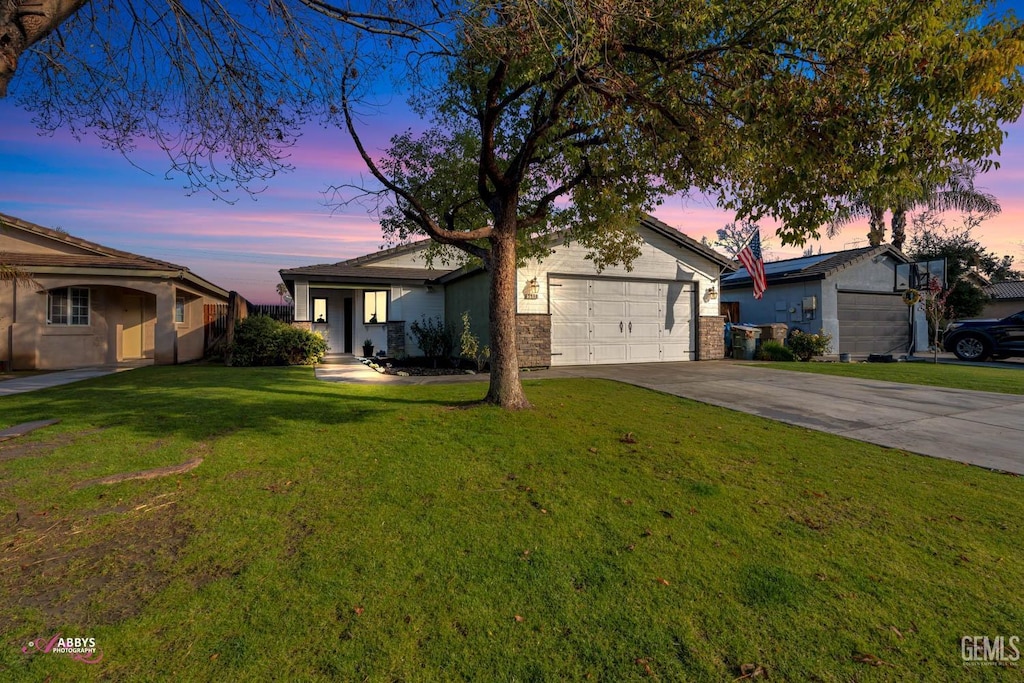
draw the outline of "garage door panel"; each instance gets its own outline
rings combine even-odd
[[[661,325],[657,322],[645,322],[633,320],[628,328],[628,338],[631,343],[642,343],[646,341],[654,341],[656,344],[661,335]]]
[[[596,300],[613,300],[624,301],[626,298],[626,282],[617,280],[605,280],[595,279],[590,281],[590,296]]]
[[[553,348],[552,365],[582,365],[591,363],[590,344],[562,344],[557,346],[553,344]]]
[[[627,303],[624,301],[613,301],[593,300],[590,306],[590,316],[595,319],[613,319],[617,322],[626,320],[627,316]]]
[[[659,283],[655,282],[629,281],[625,290],[631,300],[651,300],[656,301],[661,298],[661,291],[664,287]]]
[[[643,343],[632,343],[627,346],[627,360],[630,362],[657,362],[662,360],[661,355],[661,345],[658,343],[645,342]]]
[[[661,346],[661,360],[666,362],[671,361],[679,361],[690,360],[692,347],[689,343],[663,343]]]
[[[596,344],[591,346],[591,355],[589,363],[600,364],[626,363],[629,359],[627,353],[628,348],[626,344],[621,343],[619,344]]]
[[[596,321],[592,323],[592,330],[591,341],[595,343],[621,343],[625,341],[625,328],[621,320],[613,321]]]
[[[585,300],[580,301],[570,300],[555,300],[551,302],[551,312],[553,319],[578,320],[586,320],[589,316],[589,302]]]
[[[641,320],[659,321],[662,317],[663,305],[657,301],[633,301],[626,304],[626,318],[635,322]]]
[[[590,325],[586,322],[564,322],[552,326],[552,343],[580,343],[589,344],[590,332]]]

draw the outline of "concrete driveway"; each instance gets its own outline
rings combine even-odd
[[[1024,396],[933,387],[769,369],[723,361],[569,367],[524,373],[523,379],[583,377],[615,380],[812,429],[893,448],[1024,475]],[[453,381],[486,381],[487,375],[430,378],[381,376],[357,362],[350,367],[330,366],[317,370],[317,377],[329,381],[383,382],[390,384],[421,384]]]

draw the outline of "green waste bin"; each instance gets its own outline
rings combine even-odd
[[[761,332],[760,328],[738,325],[732,325],[732,338],[733,358],[737,360],[753,360],[755,356],[756,350]]]

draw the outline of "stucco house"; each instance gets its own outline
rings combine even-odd
[[[585,364],[675,361],[723,357],[722,318],[718,313],[718,292],[721,273],[733,270],[733,262],[662,222],[647,216],[636,228],[642,239],[642,253],[630,270],[612,266],[599,273],[580,245],[558,242],[550,256],[524,264],[517,274],[517,346],[522,367]],[[329,356],[357,353],[365,339],[390,354],[421,354],[408,330],[411,323],[425,317],[449,321],[461,331],[463,312],[469,312],[472,329],[484,345],[488,343],[488,272],[481,267],[427,268],[422,256],[429,242],[422,241],[335,263],[280,270],[281,277],[294,298],[295,321],[323,334],[330,346]]]
[[[1024,311],[1024,281],[1006,281],[985,286],[984,291],[992,298],[985,305],[983,313],[980,317],[1001,319],[1019,312]]]
[[[896,265],[910,263],[907,257],[890,245],[880,245],[765,263],[767,289],[761,301],[753,298],[751,278],[745,268],[740,268],[722,280],[722,302],[738,304],[738,321],[756,324],[785,323],[792,329],[815,333],[822,329],[832,337],[832,352],[862,356],[870,354],[904,354],[910,350],[912,339],[916,337],[917,348],[923,351],[927,346],[927,326],[921,306],[910,307],[901,300],[902,291],[896,288]]]
[[[178,265],[114,249],[0,213],[0,260],[30,275],[30,281],[0,282],[0,363],[12,369],[67,369],[149,359],[158,364],[172,364],[201,358],[204,352],[204,303],[226,303],[228,292]]]

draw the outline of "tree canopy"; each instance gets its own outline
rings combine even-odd
[[[983,16],[995,3],[963,0],[792,0],[580,0],[425,3],[402,1],[331,3],[314,0],[263,0],[256,10],[240,11],[215,1],[93,0],[61,25],[61,37],[38,42],[35,86],[24,100],[39,113],[42,124],[85,127],[122,151],[140,134],[157,138],[193,185],[219,188],[227,180],[262,180],[287,165],[286,151],[299,127],[313,117],[344,122],[374,179],[355,192],[376,195],[385,232],[401,240],[422,234],[480,260],[490,271],[492,374],[488,400],[511,408],[528,405],[519,385],[515,341],[515,266],[523,258],[545,255],[556,234],[590,247],[596,267],[629,262],[638,254],[638,238],[629,226],[667,195],[696,189],[714,196],[740,220],[779,219],[782,244],[803,243],[859,193],[889,199],[913,182],[944,183],[948,161],[985,161],[1002,142],[1001,124],[1021,115],[1023,46],[1015,19]],[[425,122],[422,131],[399,133],[383,156],[362,144],[357,115],[387,75],[402,79]]]

